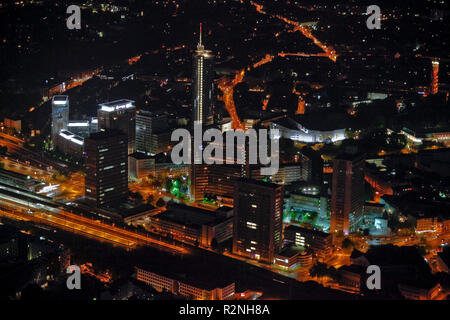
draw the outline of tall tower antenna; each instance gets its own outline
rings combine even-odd
[[[200,47],[202,44],[202,24],[200,21],[200,27],[199,42]]]

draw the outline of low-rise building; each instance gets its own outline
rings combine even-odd
[[[339,286],[342,290],[348,291],[354,293],[359,293],[361,289],[361,285],[364,284],[364,278],[365,268],[357,265],[349,265],[351,266],[344,265],[338,269],[339,278],[338,282]]]
[[[317,212],[321,216],[329,216],[330,212],[330,198],[324,196],[316,195],[301,193],[292,193],[287,197],[285,199],[285,210],[289,211],[289,210],[293,209],[299,211],[306,211]]]
[[[144,177],[165,174],[182,174],[187,175],[188,171],[189,165],[183,164],[175,164],[166,158],[165,154],[151,155],[139,152],[128,155],[129,172],[129,176],[135,179],[140,179]]]
[[[154,175],[155,171],[155,157],[138,152],[128,155],[128,160],[129,176],[136,179],[140,179],[150,175]]]
[[[189,277],[184,274],[167,273],[163,274],[149,271],[139,267],[136,267],[136,276],[138,280],[148,284],[160,292],[165,291],[175,295],[179,295],[191,300],[224,300],[232,297],[235,293],[235,282],[229,283],[222,280],[220,276],[214,278],[214,281],[201,279],[198,276],[194,277]]]
[[[2,183],[19,188],[25,189],[31,191],[36,191],[36,187],[44,185],[44,183],[36,180],[27,175],[25,175],[12,171],[0,168],[0,183]]]
[[[4,125],[7,129],[8,128],[14,129],[17,133],[21,133],[22,125],[21,120],[15,120],[7,118],[5,118],[4,121]]]
[[[307,267],[312,266],[313,260],[313,253],[311,249],[306,249],[293,246],[289,246],[282,249],[279,253],[275,255],[274,264],[285,270],[290,270],[298,266]]]
[[[442,289],[439,283],[438,283],[431,286],[423,287],[418,286],[414,285],[398,284],[398,288],[400,292],[405,299],[412,300],[432,300],[436,298],[440,293]]]
[[[232,237],[233,229],[232,209],[225,211],[222,210],[212,211],[184,205],[173,204],[168,206],[167,210],[149,218],[149,227],[151,231],[167,236],[179,241],[194,245],[200,245],[204,247],[210,247],[214,238],[219,244]]]
[[[290,118],[281,118],[275,120],[270,123],[270,128],[280,130],[280,133],[283,138],[291,139],[293,141],[308,143],[321,143],[325,142],[328,143],[340,141],[345,139],[345,129],[323,130],[314,130],[307,128],[301,124],[294,120]]]
[[[332,235],[327,233],[322,232],[317,230],[313,230],[291,225],[284,229],[284,241],[289,244],[292,244],[296,246],[300,246],[312,249],[316,258],[324,259],[330,255],[332,250]]]

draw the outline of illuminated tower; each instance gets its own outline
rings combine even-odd
[[[69,100],[68,96],[64,95],[57,95],[52,97],[52,118],[51,131],[52,141],[55,145],[58,134],[62,129],[67,129],[69,121]]]
[[[198,45],[194,55],[194,90],[193,95],[194,99],[193,104],[193,121],[201,121],[203,126],[211,125],[213,123],[212,100],[213,90],[211,61],[213,57],[210,50],[205,50],[204,46],[202,43],[202,24],[200,24],[200,36]]]
[[[430,93],[433,95],[438,93],[438,80],[439,64],[439,60],[437,59],[433,59],[432,62],[432,67],[431,84],[431,88]]]

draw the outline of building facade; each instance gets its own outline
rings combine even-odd
[[[212,54],[210,50],[206,50],[202,42],[202,31],[200,25],[200,38],[194,56],[194,73],[193,77],[194,81],[193,87],[193,120],[202,122],[203,126],[211,125],[213,122],[213,111],[212,107],[213,95],[212,68]]]
[[[51,135],[53,144],[56,144],[58,134],[62,130],[68,128],[69,118],[69,100],[68,96],[62,95],[55,95],[52,99],[52,114]]]
[[[330,229],[330,233],[339,232],[343,232],[345,235],[356,230],[363,216],[364,194],[364,156],[356,154],[345,154],[334,158],[333,163],[332,190]]]
[[[63,129],[59,133],[56,137],[55,143],[58,150],[63,153],[71,156],[75,158],[82,158],[84,150],[84,138],[77,135],[67,130]]]
[[[85,194],[86,198],[93,200],[98,207],[107,207],[117,204],[127,196],[128,188],[128,179],[127,138],[121,131],[115,130],[107,130],[91,134],[85,141],[86,163],[85,190]]]
[[[167,152],[170,144],[170,134],[168,124],[168,119],[166,115],[160,115],[148,111],[140,110],[136,116],[136,151],[154,155],[163,152]]]
[[[283,186],[251,179],[238,179],[235,184],[234,205],[233,244],[233,253],[253,259],[259,260],[272,264],[274,261],[274,256],[281,250],[282,244],[282,226],[283,204]]]
[[[108,129],[113,130],[119,130],[127,136],[127,151],[129,155],[136,151],[136,110],[134,101],[126,99],[121,99],[115,101],[103,103],[99,105],[98,113],[98,131],[104,131]]]
[[[299,246],[312,249],[314,253],[314,256],[320,259],[324,259],[330,255],[332,250],[332,238],[331,234],[326,233],[316,230],[308,229],[296,226],[291,225],[284,229],[284,241],[288,244],[292,244],[296,246]]]
[[[230,298],[235,294],[235,282],[213,288],[209,284],[189,283],[188,279],[178,280],[173,277],[166,276],[137,267],[135,267],[137,280],[138,280],[150,285],[158,291],[161,292],[165,291],[175,295],[179,295],[192,300],[222,300]]]

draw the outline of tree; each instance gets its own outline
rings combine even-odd
[[[324,263],[318,262],[310,268],[309,272],[311,277],[318,277],[320,278],[326,276],[328,273],[328,269],[326,264]]]
[[[351,239],[347,238],[345,238],[342,242],[342,247],[345,251],[349,252],[352,251],[355,246],[355,245]]]
[[[147,203],[150,204],[152,204],[155,200],[155,198],[153,194],[149,194],[147,199]]]
[[[310,268],[309,272],[311,277],[319,277],[319,278],[327,276],[336,281],[339,279],[339,274],[337,270],[337,269],[332,266],[328,268],[328,266],[324,263],[317,262],[317,263]]]
[[[156,201],[156,205],[157,207],[161,207],[165,206],[166,203],[165,202],[163,199],[164,198],[159,198],[157,202]]]

